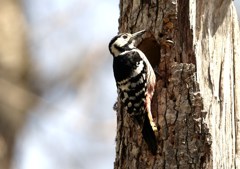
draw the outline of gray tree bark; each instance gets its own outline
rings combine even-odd
[[[154,68],[157,68],[157,82],[155,95],[152,104],[152,111],[156,122],[160,128],[158,134],[158,152],[156,156],[152,156],[141,136],[141,132],[123,109],[119,101],[117,105],[117,125],[115,169],[123,169],[128,168],[132,169],[161,168],[169,169],[202,168],[239,168],[240,135],[239,137],[240,104],[239,100],[240,94],[239,86],[240,82],[240,74],[239,69],[236,64],[240,61],[239,38],[239,28],[236,11],[231,0],[212,0],[206,1],[184,0],[130,1],[120,0],[120,9],[119,32],[135,32],[144,29],[148,32],[137,42],[139,47],[146,55]]]

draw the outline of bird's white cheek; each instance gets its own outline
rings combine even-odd
[[[117,39],[116,45],[121,47],[127,44],[127,41],[121,38],[118,40]]]
[[[134,46],[135,42],[134,39],[131,44],[130,43],[129,48],[133,49],[134,48],[136,47]]]

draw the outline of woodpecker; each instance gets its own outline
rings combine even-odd
[[[113,70],[117,88],[119,98],[122,104],[133,120],[135,122],[139,125],[142,131],[143,138],[146,142],[149,148],[153,155],[156,155],[157,149],[157,141],[154,132],[158,130],[153,120],[151,112],[151,100],[154,92],[155,86],[156,77],[152,67],[144,53],[142,51],[135,47],[135,39],[145,33],[145,30],[143,30],[132,34],[130,33],[121,33],[114,37],[112,39],[109,44],[109,50],[113,57]]]

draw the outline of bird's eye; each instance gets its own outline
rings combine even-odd
[[[123,35],[123,38],[126,39],[127,39],[128,36],[127,35]]]

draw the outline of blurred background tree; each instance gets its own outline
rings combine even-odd
[[[96,0],[83,1],[73,0],[0,0],[0,102],[0,169],[33,169],[51,169],[56,168],[60,169],[95,168],[101,169],[113,168],[113,163],[115,156],[115,147],[116,117],[112,107],[116,99],[116,89],[112,71],[112,58],[108,51],[108,42],[117,32],[119,12],[118,6],[119,0],[104,0],[100,3]]]
[[[27,81],[27,78],[29,70],[29,56],[27,51],[27,47],[25,27],[24,20],[23,16],[19,2],[15,0],[0,0],[0,168],[6,169],[10,167],[10,162],[13,156],[14,146],[17,134],[22,125],[25,123],[26,116],[28,110],[33,104],[34,99],[30,93],[31,89]]]
[[[11,168],[21,169],[34,168],[98,168],[113,167],[114,151],[115,121],[112,106],[116,99],[115,89],[111,66],[111,59],[107,48],[109,39],[117,33],[118,1],[103,1],[96,7],[95,1],[81,2],[74,0],[55,0],[51,1],[43,0],[0,0],[0,61],[1,65],[0,92],[0,168],[6,169]],[[103,24],[102,20],[109,20]],[[93,159],[96,163],[91,163]]]

